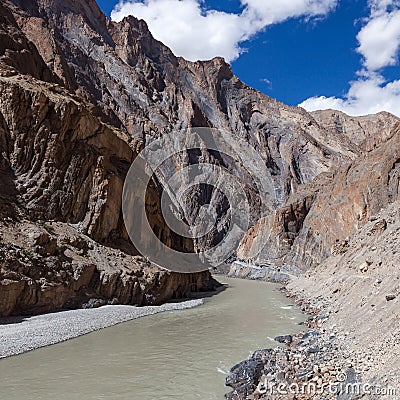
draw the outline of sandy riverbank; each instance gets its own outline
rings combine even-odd
[[[74,338],[108,327],[135,319],[163,312],[182,310],[195,307],[203,304],[203,299],[196,299],[183,302],[175,303],[169,303],[159,306],[151,306],[141,307],[120,305],[106,306],[94,309],[80,309],[47,314],[30,317],[16,317],[0,319],[0,358],[3,358],[61,342]]]

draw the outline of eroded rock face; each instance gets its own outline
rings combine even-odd
[[[302,228],[305,220],[310,210],[315,199],[316,193],[311,193],[306,196],[281,207],[269,215],[259,220],[248,232],[243,239],[237,252],[238,259],[247,259],[252,262],[256,261],[260,261],[279,266],[283,264],[286,256],[291,250],[294,242]]]
[[[320,262],[326,256],[331,254],[330,249],[336,242],[344,240],[352,235],[366,223],[370,217],[389,204],[399,199],[400,191],[399,183],[400,165],[400,126],[398,123],[393,129],[393,137],[377,149],[365,154],[346,167],[341,169],[337,172],[329,189],[319,194],[315,203],[305,222],[306,227],[298,241],[306,243],[304,247],[304,259],[308,258],[305,253],[311,253],[311,249],[318,247],[320,256],[316,258],[316,262]],[[297,254],[302,254],[301,248],[297,246]],[[305,262],[311,266],[314,262]]]
[[[29,315],[80,307],[95,307],[108,304],[159,305],[171,299],[189,298],[195,293],[201,291],[213,291],[220,285],[211,278],[208,271],[190,274],[179,274],[163,270],[139,256],[133,256],[99,244],[76,230],[74,226],[63,223],[39,224],[23,220],[10,222],[0,221],[1,232],[0,245],[0,317],[12,315]]]
[[[321,173],[331,170],[335,165],[352,159],[359,154],[359,147],[338,132],[324,130],[311,115],[299,108],[286,106],[248,87],[233,75],[229,65],[221,58],[193,63],[174,56],[170,50],[152,37],[145,23],[133,17],[126,18],[119,23],[109,21],[100,11],[94,0],[82,3],[77,1],[33,0],[27,2],[8,0],[4,3],[12,12],[19,35],[25,36],[40,55],[44,64],[65,88],[91,104],[90,113],[119,129],[134,153],[156,138],[168,133],[192,127],[212,127],[224,132],[227,141],[236,144],[242,139],[261,155],[263,164],[259,168],[259,176],[271,175],[272,185],[271,198],[264,202],[267,210],[273,210],[301,185],[310,182]],[[197,251],[214,245],[224,234],[229,218],[226,207],[219,207],[225,199],[217,194],[209,197],[213,207],[220,209],[220,225],[212,234],[192,244]],[[247,184],[249,174],[246,163],[223,159],[225,166]],[[256,222],[263,213],[257,206],[257,198],[265,194],[246,187],[251,207],[251,222]],[[198,199],[205,196],[191,196],[192,200],[181,205],[194,222],[201,205]],[[115,230],[115,223],[110,216],[104,216],[108,230]],[[121,181],[114,177],[108,186],[118,192]],[[217,164],[222,160],[210,151],[208,155],[209,162]],[[173,234],[164,226],[159,231],[159,236],[168,237]],[[200,162],[198,157],[189,157],[192,164]],[[104,236],[97,228],[93,228],[93,234]],[[97,172],[98,180],[103,180],[102,172]],[[240,154],[243,148],[236,146],[236,152]],[[118,208],[118,201],[114,200],[113,209]],[[157,181],[164,182],[160,174]],[[100,209],[92,212],[103,214]],[[191,248],[186,242],[182,247]]]
[[[317,265],[333,253],[338,254],[345,252],[348,239],[354,234],[375,214],[388,205],[398,200],[400,195],[399,177],[400,171],[400,125],[396,122],[389,135],[390,139],[373,150],[365,153],[352,162],[338,169],[328,179],[322,175],[287,200],[287,205],[280,208],[274,213],[261,220],[251,229],[243,240],[238,253],[241,258],[252,258],[271,262],[279,265],[290,264],[299,266],[303,268]]]
[[[234,76],[228,64],[221,58],[193,63],[174,56],[170,50],[152,37],[145,23],[131,16],[118,23],[107,20],[93,0],[83,2],[75,0],[4,0],[0,5],[0,173],[5,183],[0,189],[2,215],[26,221],[51,220],[73,225],[76,232],[130,255],[137,254],[128,237],[121,215],[121,197],[123,185],[130,164],[141,149],[166,134],[192,127],[216,128],[233,148],[233,154],[205,150],[172,157],[168,167],[156,172],[146,198],[150,223],[157,236],[170,246],[182,251],[198,251],[212,246],[223,237],[230,218],[226,198],[216,190],[201,186],[195,187],[180,205],[192,222],[201,217],[200,211],[205,202],[216,210],[218,225],[201,240],[183,239],[172,232],[160,215],[160,197],[168,174],[189,164],[197,164],[203,161],[213,165],[222,165],[239,180],[250,204],[250,222],[256,224],[243,241],[239,251],[240,257],[264,259],[278,265],[297,264],[302,267],[313,265],[328,255],[336,242],[344,239],[380,206],[398,198],[398,130],[393,127],[399,119],[388,114],[355,119],[339,113],[308,113],[300,108],[286,106],[248,87]],[[110,271],[102,263],[102,259],[93,255],[86,263],[94,266],[89,286],[109,300],[115,295],[124,302],[148,302],[146,296],[139,301],[134,282],[125,280],[125,270],[113,265]],[[145,278],[155,284],[151,301],[160,302],[175,294],[187,293],[192,281],[171,274],[161,273],[160,278]],[[256,178],[270,177],[272,187],[268,196],[252,186],[254,178],[245,161],[251,162],[252,152],[247,149],[255,150],[262,160],[256,167]],[[18,298],[28,290],[15,284],[10,274],[6,279],[10,297]],[[42,257],[58,257],[52,240],[39,246]],[[207,274],[197,276],[205,285],[213,280]],[[53,295],[61,299],[54,307],[61,307],[65,297]],[[167,145],[167,152],[174,153],[175,147]],[[258,205],[264,199],[264,209]]]
[[[60,51],[53,35],[40,15],[40,9],[35,2],[23,2],[30,17],[26,20],[21,19],[21,10],[10,3],[0,5],[1,26],[0,31],[0,172],[2,183],[0,190],[0,245],[2,250],[0,315],[47,312],[67,307],[80,306],[93,299],[97,305],[113,301],[124,304],[159,304],[173,298],[189,297],[192,292],[215,289],[217,285],[208,272],[182,275],[170,273],[139,258],[130,260],[130,265],[104,262],[104,257],[116,258],[114,254],[108,256],[106,247],[102,254],[90,252],[84,255],[65,254],[63,246],[59,246],[57,237],[48,238],[44,232],[32,241],[24,239],[24,230],[19,225],[52,227],[46,221],[59,221],[65,229],[73,224],[75,235],[88,235],[97,242],[121,248],[127,258],[138,253],[130,243],[121,216],[121,203],[123,183],[128,169],[137,150],[127,133],[99,119],[102,112],[94,102],[78,88],[61,53],[50,53],[50,44]],[[40,37],[40,45],[46,47],[47,53],[40,53],[32,41],[33,37]],[[193,248],[191,241],[180,243],[183,248]],[[160,222],[158,218],[149,216],[153,226]],[[174,241],[173,235],[165,228],[168,236]],[[21,27],[32,36],[27,37]]]
[[[20,76],[2,76],[0,80],[1,99],[0,104],[0,111],[3,121],[2,137],[7,146],[2,153],[9,162],[11,167],[16,175],[15,186],[30,215],[34,218],[47,220],[56,219],[67,222],[76,223],[81,222],[83,229],[96,240],[104,242],[119,225],[123,181],[133,156],[133,152],[124,140],[111,128],[101,123],[97,118],[92,116],[85,106],[56,86],[26,79]]]

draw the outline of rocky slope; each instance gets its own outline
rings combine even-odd
[[[227,385],[233,389],[226,397],[230,399],[270,399],[272,394],[277,399],[297,398],[306,399],[355,399],[359,398],[374,399],[393,399],[398,397],[400,387],[398,377],[400,373],[400,325],[399,320],[400,283],[399,256],[400,240],[400,201],[397,200],[377,213],[369,217],[366,223],[344,243],[338,244],[335,253],[315,268],[310,269],[300,277],[292,280],[286,287],[287,293],[295,298],[303,310],[312,314],[308,321],[308,330],[298,335],[276,338],[283,346],[277,349],[267,349],[255,352],[251,358],[233,367],[227,379]]]
[[[54,310],[87,307],[96,307],[107,304],[159,305],[171,299],[190,298],[197,291],[213,291],[218,285],[211,279],[208,272],[188,274],[178,274],[161,269],[139,256],[131,256],[122,251],[103,246],[78,231],[74,225],[62,223],[45,223],[39,220],[37,224],[23,219],[16,221],[6,217],[0,220],[1,235],[0,240],[0,317],[11,315],[29,315],[49,312]]]
[[[0,7],[0,87],[0,172],[2,183],[0,190],[1,245],[1,316],[19,313],[36,313],[85,304],[103,304],[110,301],[129,304],[159,304],[171,298],[188,297],[193,291],[212,290],[217,285],[208,272],[183,275],[170,273],[138,257],[132,258],[137,253],[129,241],[121,216],[122,188],[126,173],[137,149],[129,145],[129,136],[120,129],[101,121],[99,108],[77,90],[72,91],[51,70],[32,42],[23,32],[17,22],[19,10],[10,3],[1,2]],[[88,240],[106,244],[97,253],[85,253],[83,260],[74,253],[68,254],[56,229],[50,238],[41,225],[50,226],[47,221],[62,222],[61,231],[67,230],[74,244],[77,239],[86,249]],[[120,248],[122,256],[130,259],[126,266],[111,248]],[[194,247],[191,242],[182,240],[176,245],[184,250]],[[35,231],[38,243],[25,237]],[[35,13],[34,2],[29,11]],[[36,30],[32,28],[29,32],[34,35]]]
[[[332,325],[335,331],[345,335],[344,352],[358,373],[362,373],[364,380],[372,382],[382,387],[389,386],[396,388],[400,392],[398,377],[400,373],[399,355],[400,347],[399,303],[400,299],[400,202],[398,200],[370,216],[364,226],[348,240],[347,245],[334,255],[328,258],[316,268],[311,270],[303,277],[289,285],[289,289],[297,295],[307,299],[330,315],[324,326],[327,332]]]
[[[250,362],[235,369],[229,382],[236,391],[231,398],[241,398],[254,392],[264,372],[274,379],[294,379],[301,365],[304,380],[308,377],[320,385],[335,368],[324,365],[324,347],[332,350],[331,364],[348,367],[379,384],[395,384],[399,365],[388,361],[398,350],[398,257],[400,181],[400,119],[387,113],[355,118],[333,110],[308,113],[300,108],[286,106],[244,85],[232,72],[229,65],[219,58],[194,63],[175,56],[169,49],[152,37],[145,23],[131,16],[116,24],[105,17],[94,0],[3,0],[0,4],[0,252],[0,315],[46,312],[61,308],[94,306],[108,303],[159,304],[171,298],[187,297],[194,291],[213,289],[216,285],[208,271],[194,274],[172,274],[142,258],[129,239],[122,215],[122,189],[129,168],[139,152],[162,137],[194,127],[214,128],[231,147],[230,155],[224,154],[225,148],[177,152],[173,140],[164,142],[170,160],[155,171],[145,200],[148,222],[160,240],[182,253],[195,253],[216,245],[227,231],[233,208],[226,197],[236,191],[232,186],[225,195],[220,188],[197,184],[190,188],[182,200],[169,189],[168,181],[177,169],[203,163],[225,167],[246,193],[251,227],[238,248],[237,258],[266,265],[267,270],[245,271],[249,276],[282,277],[308,270],[288,288],[326,313],[310,322],[318,333],[294,338],[289,349],[256,353]],[[161,214],[161,195],[166,190],[191,225],[202,219],[203,205],[215,210],[215,227],[201,238],[185,238],[172,231]],[[386,326],[391,329],[389,336],[374,342]],[[304,359],[311,349],[316,366]],[[191,175],[182,176],[181,186],[187,184]],[[257,181],[265,182],[267,189],[256,185]],[[143,224],[137,220],[137,230],[142,232]],[[241,273],[237,263],[233,273]],[[255,164],[253,154],[261,158]]]
[[[204,157],[211,163],[225,165],[238,179],[250,198],[251,221],[255,222],[265,210],[273,210],[301,185],[310,182],[321,173],[331,170],[335,165],[355,158],[360,152],[359,147],[339,133],[326,129],[302,109],[286,106],[248,87],[233,75],[229,65],[219,58],[208,61],[192,63],[174,56],[170,50],[152,37],[145,23],[130,16],[119,23],[109,21],[100,11],[94,0],[85,2],[45,0],[17,1],[8,0],[3,3],[15,19],[10,23],[15,31],[26,40],[41,60],[35,64],[43,66],[43,72],[33,70],[28,72],[37,78],[55,81],[91,105],[90,111],[104,122],[118,128],[131,149],[136,151],[164,134],[192,127],[213,127],[223,133],[227,141],[234,144],[237,160],[210,151],[206,154],[191,154],[190,163],[194,164]],[[201,250],[215,244],[225,232],[229,221],[229,209],[219,206],[225,202],[224,195],[215,190],[204,197],[203,188],[193,187],[187,196],[187,201],[180,204],[191,222],[195,221],[202,203],[199,199],[210,198],[211,205],[218,209],[219,227],[209,235],[193,243],[194,249]],[[254,172],[249,170],[251,155],[238,146],[242,139],[260,154],[267,170],[260,165],[256,173],[258,180],[270,175],[272,183],[271,193],[263,193],[253,184]],[[156,227],[160,238],[173,236],[166,225],[159,226],[161,218],[155,216],[152,225]],[[163,184],[168,177],[164,171],[156,173],[156,179]],[[180,167],[181,156],[173,158],[176,168]],[[17,68],[11,56],[3,61]],[[107,239],[110,232],[108,228],[101,239]],[[260,195],[264,201],[264,209],[260,209]],[[179,238],[173,238],[172,244],[180,243]],[[115,227],[115,221],[110,221],[107,225]],[[175,154],[172,144],[169,153]],[[190,248],[191,244],[185,243],[183,247]]]
[[[255,224],[243,240],[237,254],[241,258],[255,260],[264,263],[287,267],[295,265],[302,269],[317,265],[329,256],[340,250],[342,244],[367,222],[368,218],[384,207],[399,199],[400,193],[399,183],[400,165],[400,124],[397,118],[388,113],[375,116],[368,116],[370,120],[386,118],[386,132],[381,132],[382,137],[368,130],[368,136],[374,137],[377,142],[382,141],[381,145],[377,143],[372,150],[363,152],[358,158],[317,177],[311,184],[305,185],[289,197],[281,207]],[[366,121],[368,117],[362,117],[360,121]],[[350,118],[353,122],[358,119]]]

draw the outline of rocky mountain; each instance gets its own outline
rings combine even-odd
[[[332,248],[354,232],[378,208],[398,198],[398,119],[387,113],[354,119],[336,111],[309,113],[299,107],[289,107],[250,88],[234,76],[229,65],[221,57],[207,61],[189,62],[175,55],[165,46],[153,38],[144,21],[129,16],[117,24],[105,17],[94,0],[82,2],[74,0],[4,0],[0,5],[0,162],[3,185],[0,189],[3,237],[1,243],[5,256],[1,281],[6,290],[7,314],[27,309],[43,310],[42,305],[57,292],[59,300],[45,310],[61,307],[76,297],[82,296],[81,304],[98,297],[103,301],[158,303],[171,297],[187,295],[191,290],[207,289],[215,285],[207,272],[189,275],[168,273],[142,259],[131,242],[123,219],[122,204],[123,185],[130,166],[140,151],[160,139],[191,128],[213,128],[231,147],[228,155],[223,147],[216,151],[203,146],[196,150],[178,151],[173,140],[165,141],[165,150],[170,156],[169,165],[161,163],[154,173],[146,195],[145,206],[150,226],[160,241],[179,252],[195,254],[217,245],[228,231],[234,208],[249,218],[250,229],[238,250],[238,257],[272,264],[277,267],[294,266],[303,268],[315,265],[332,253]],[[169,180],[177,169],[203,163],[227,169],[247,196],[248,212],[241,202],[236,208],[226,201],[238,189],[204,184],[188,185],[189,174],[180,179],[187,191],[181,199],[169,187]],[[201,237],[183,237],[169,227],[161,213],[162,193],[166,191],[191,226],[201,220],[204,206],[209,205],[214,211],[215,225]],[[82,270],[93,271],[79,285],[61,277],[79,275]],[[42,272],[36,271],[25,250],[41,256]],[[90,245],[94,248],[82,255],[73,242],[85,248]],[[109,277],[104,292],[100,283],[104,274]],[[110,260],[104,266],[96,252]],[[143,226],[139,220],[133,227],[140,233]],[[127,265],[118,258],[119,251],[129,261]],[[35,288],[30,296],[24,296],[28,286]],[[53,289],[43,297],[49,284]],[[126,294],[122,296],[120,286],[124,285]],[[132,279],[123,278],[128,270]],[[50,245],[50,251],[40,249]]]
[[[310,113],[320,125],[332,132],[341,134],[347,137],[360,148],[363,152],[372,150],[380,144],[385,142],[393,136],[392,128],[397,121],[398,123],[398,118],[391,114],[386,112],[382,112],[374,115],[369,115],[357,117],[352,117],[347,115],[342,112],[334,110],[322,110]]]
[[[281,338],[288,348],[256,352],[251,359],[235,366],[226,380],[233,390],[227,398],[262,397],[262,383],[269,379],[288,383],[310,381],[321,385],[345,369],[348,380],[361,376],[381,385],[398,386],[398,321],[399,279],[400,119],[386,112],[362,117],[351,117],[334,109],[309,113],[299,107],[289,107],[244,85],[222,58],[192,63],[174,55],[167,47],[153,38],[144,21],[129,17],[116,24],[104,16],[94,0],[2,0],[0,10],[0,316],[43,313],[66,308],[95,307],[107,304],[159,304],[174,298],[187,298],[199,291],[210,291],[219,286],[198,256],[193,273],[171,272],[171,259],[156,263],[139,252],[131,230],[155,249],[160,243],[184,256],[202,254],[224,242],[232,224],[248,220],[238,236],[240,243],[221,256],[240,259],[227,269],[234,275],[283,280],[290,275],[302,275],[287,286],[291,293],[301,300],[305,311],[321,310],[307,322],[313,331]],[[142,198],[136,180],[128,195],[125,190],[130,168],[148,150],[155,165]],[[177,216],[196,233],[202,222],[212,221],[203,235],[184,235],[170,226],[164,212]],[[126,219],[123,202],[129,197],[141,212]],[[201,136],[195,147],[189,147],[200,127],[213,132],[211,143]],[[156,239],[147,237],[145,218]]]
[[[211,127],[224,131],[231,142],[243,139],[253,147],[262,157],[274,183],[273,196],[277,203],[266,205],[273,208],[280,203],[301,184],[308,183],[316,176],[331,169],[337,163],[354,158],[357,154],[357,147],[349,140],[344,140],[342,135],[322,129],[312,116],[301,109],[288,107],[248,87],[233,75],[229,65],[219,58],[210,61],[193,63],[175,57],[169,49],[152,37],[145,23],[130,16],[119,23],[109,21],[100,11],[94,0],[82,3],[71,1],[6,1],[13,15],[15,29],[28,40],[41,59],[34,65],[44,65],[42,72],[32,70],[30,74],[37,78],[58,83],[66,90],[89,102],[92,114],[100,117],[102,121],[119,129],[125,136],[124,142],[133,150],[139,150],[148,143],[164,134],[192,127]],[[245,166],[226,161],[242,180],[246,180]],[[18,70],[13,57],[9,57],[8,63]],[[253,202],[253,217],[257,216],[257,205]],[[103,233],[103,240],[110,234],[109,230]],[[53,219],[54,213],[48,212],[47,217]],[[221,157],[210,153],[210,159]],[[166,236],[172,235],[164,226]],[[190,210],[196,207],[192,204],[188,204]],[[216,202],[223,201],[217,195]]]
[[[135,153],[135,148],[129,147],[127,134],[115,127],[102,121],[97,114],[101,114],[97,107],[77,91],[65,87],[63,83],[47,65],[35,46],[24,34],[17,22],[20,10],[13,4],[1,3],[0,8],[1,17],[0,58],[0,83],[1,87],[0,110],[0,170],[2,182],[0,190],[1,235],[0,239],[1,263],[0,315],[46,312],[61,308],[112,302],[132,304],[159,304],[169,299],[187,297],[194,291],[213,290],[217,285],[207,271],[194,274],[176,274],[162,269],[137,256],[129,241],[121,216],[122,189],[124,178]],[[28,11],[35,13],[38,7],[32,2]]]
[[[373,215],[400,198],[400,124],[398,119],[390,115],[379,114],[368,117],[370,121],[376,120],[374,127],[379,126],[383,118],[387,118],[385,129],[379,130],[380,135],[373,135],[368,129],[364,137],[372,137],[381,144],[374,145],[372,149],[364,152],[354,160],[336,168],[329,173],[318,176],[311,184],[305,185],[295,193],[288,197],[283,206],[257,222],[242,241],[238,254],[240,258],[253,258],[276,265],[296,265],[304,268],[320,264],[327,257],[342,251],[351,236],[357,232]],[[358,137],[362,147],[366,144],[361,133]],[[348,126],[354,126],[355,118],[348,118]],[[367,121],[367,117],[361,117],[361,121]]]

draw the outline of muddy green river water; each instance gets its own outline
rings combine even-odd
[[[224,386],[226,373],[234,364],[245,359],[255,350],[277,345],[271,339],[278,335],[299,331],[299,322],[305,318],[296,307],[292,306],[290,301],[277,290],[279,286],[263,282],[232,279],[217,277],[219,281],[228,285],[227,289],[218,295],[206,299],[203,306],[188,310],[159,314],[131,321],[62,343],[0,361],[0,399],[15,400],[109,400],[222,400],[229,389]]]

